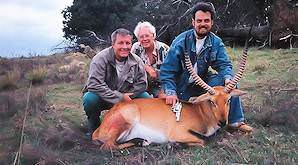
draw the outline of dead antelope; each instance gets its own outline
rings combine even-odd
[[[229,99],[233,96],[240,96],[246,93],[244,92],[233,88],[242,76],[247,60],[247,44],[244,49],[238,71],[236,75],[228,86],[224,87],[221,86],[211,87],[202,80],[195,72],[192,66],[189,56],[185,54],[185,63],[190,74],[197,84],[204,88],[208,92],[198,97],[192,99],[188,102],[183,102],[179,121],[176,121],[176,116],[171,110],[171,106],[166,104],[164,99],[137,99],[126,102],[122,102],[117,104],[106,114],[100,127],[96,129],[92,136],[92,140],[103,143],[101,148],[106,149],[121,149],[135,145],[131,140],[136,138],[144,140],[148,144],[152,143],[177,142],[184,143],[190,146],[203,146],[204,144],[202,137],[208,137],[216,132],[218,129],[226,124],[228,120],[229,106]]]

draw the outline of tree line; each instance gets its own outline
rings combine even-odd
[[[109,43],[109,36],[116,28],[123,27],[132,31],[139,21],[149,21],[156,27],[157,31],[158,39],[168,44],[181,32],[191,28],[191,7],[200,0],[106,0],[74,0],[72,5],[64,9],[62,13],[64,18],[63,23],[64,38],[77,44],[83,44],[95,47]],[[241,44],[247,37],[250,26],[253,26],[252,35],[254,39],[253,43],[258,46],[283,47],[298,47],[297,39],[298,29],[298,3],[293,0],[228,0],[224,1],[220,0],[213,0],[212,2],[216,9],[216,15],[215,24],[212,31],[219,35],[226,43],[235,44]],[[90,31],[95,32],[98,38],[94,38],[94,35],[90,35]],[[108,42],[100,42],[99,38]]]

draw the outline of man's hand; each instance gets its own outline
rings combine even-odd
[[[124,93],[123,100],[124,101],[128,101],[133,100],[129,97],[134,94],[132,93]]]
[[[232,82],[230,79],[225,79],[225,86],[226,86]],[[234,90],[236,88],[236,84],[233,88]]]
[[[231,84],[231,80],[229,79],[225,79],[225,86],[227,86],[230,82]]]
[[[171,104],[173,107],[175,105],[178,99],[176,95],[167,95],[166,98],[166,104]]]
[[[145,69],[146,71],[152,79],[157,79],[157,75],[158,76],[156,71],[154,70],[155,69],[148,65],[145,65]]]

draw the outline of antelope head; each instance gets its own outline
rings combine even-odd
[[[237,74],[235,75],[231,81],[226,87],[220,86],[212,87],[210,86],[206,83],[198,76],[193,67],[189,56],[186,52],[185,57],[185,61],[186,67],[190,75],[197,85],[201,87],[207,91],[208,92],[204,94],[197,97],[193,97],[188,101],[194,103],[192,104],[197,104],[203,102],[208,102],[208,103],[213,111],[216,118],[219,123],[220,126],[225,126],[228,120],[229,109],[230,105],[229,105],[231,97],[234,96],[240,96],[246,94],[246,92],[239,90],[234,88],[237,83],[242,77],[246,64],[248,55],[247,54],[248,49],[248,45],[246,41],[245,45],[241,59],[239,65]]]

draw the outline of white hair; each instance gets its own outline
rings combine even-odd
[[[134,31],[135,36],[138,38],[138,36],[140,29],[144,27],[148,27],[150,32],[153,33],[153,36],[156,37],[156,28],[150,23],[146,21],[144,22],[139,22],[135,28]]]

